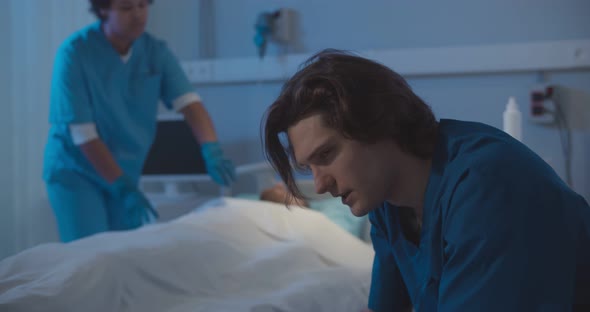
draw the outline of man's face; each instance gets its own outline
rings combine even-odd
[[[131,41],[136,39],[144,33],[147,21],[149,4],[148,0],[112,0],[110,9],[102,10],[101,13],[105,18],[105,25],[118,36]]]
[[[317,114],[300,121],[288,129],[287,134],[294,151],[295,160],[301,165],[310,169],[314,177],[315,188],[318,195],[329,191],[333,197],[340,196],[344,204],[348,205],[355,216],[363,216],[379,206],[384,201],[390,198],[395,190],[395,186],[393,182],[398,180],[399,172],[396,167],[396,156],[399,152],[399,148],[393,142],[383,141],[370,145],[344,138],[340,133],[324,125],[321,115]]]

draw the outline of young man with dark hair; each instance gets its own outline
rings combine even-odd
[[[428,105],[418,97],[400,75],[376,62],[341,51],[325,50],[312,57],[284,86],[280,95],[267,111],[264,132],[266,154],[293,196],[304,199],[295,182],[293,169],[312,172],[318,194],[328,192],[335,196],[339,196],[355,216],[369,215],[372,225],[372,237],[375,253],[369,308],[374,311],[407,311],[413,308],[417,311],[570,311],[590,302],[590,209],[586,201],[567,186],[544,161],[524,145],[498,129],[479,123],[444,119],[437,121]]]

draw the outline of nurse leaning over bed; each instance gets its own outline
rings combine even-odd
[[[45,180],[50,202],[56,217],[62,241],[67,242],[103,231],[135,229],[158,215],[138,188],[138,182],[145,159],[155,134],[158,101],[162,99],[167,107],[183,114],[195,137],[200,143],[208,172],[214,181],[222,185],[229,185],[235,178],[234,166],[222,153],[213,124],[198,95],[193,89],[175,57],[163,42],[145,32],[150,0],[90,0],[91,10],[100,20],[72,34],[60,47],[55,60],[50,99],[50,130],[45,152],[43,176]]]

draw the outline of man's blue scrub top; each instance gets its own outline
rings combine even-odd
[[[100,137],[107,146],[124,172],[133,179],[138,179],[155,133],[158,104],[160,98],[169,108],[174,99],[194,90],[177,60],[163,42],[145,33],[135,40],[131,48],[131,57],[125,63],[107,39],[101,29],[99,21],[73,34],[61,45],[56,56],[51,87],[50,110],[50,120],[51,126],[45,154],[44,178],[48,180],[63,169],[75,171],[96,182],[103,181],[77,146],[73,143],[69,130],[69,124],[95,123]]]
[[[590,303],[590,209],[586,201],[567,186],[544,161],[522,144],[498,129],[478,123],[441,119],[439,135],[424,201],[423,222],[419,246],[408,241],[400,230],[399,209],[386,203],[370,213],[375,256],[369,304],[369,308],[375,311],[399,311],[411,304],[419,311],[572,311],[571,303]]]

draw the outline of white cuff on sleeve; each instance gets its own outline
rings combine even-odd
[[[74,144],[79,145],[83,144],[92,140],[99,138],[95,123],[82,123],[80,124],[73,124],[69,125],[70,134],[71,134]]]
[[[194,102],[201,102],[201,98],[197,93],[193,92],[189,92],[175,99],[172,104],[173,109],[177,112],[181,110],[181,109]]]

